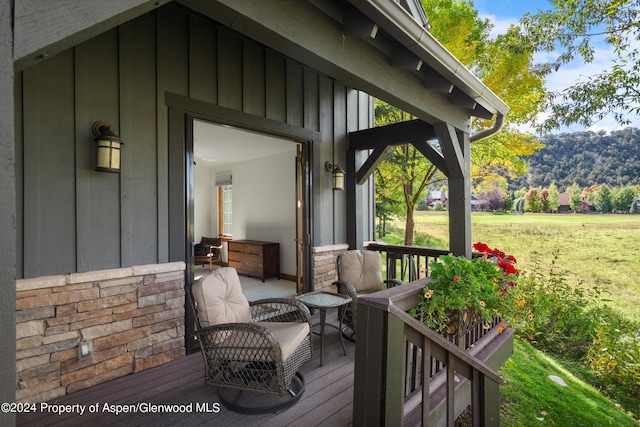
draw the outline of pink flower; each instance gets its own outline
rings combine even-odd
[[[453,279],[455,282],[460,282],[460,279],[458,275],[455,275]]]

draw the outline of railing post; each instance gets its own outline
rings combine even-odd
[[[358,304],[356,328],[357,332],[355,360],[353,413],[353,425],[362,426],[383,426],[388,425],[399,426],[403,425],[404,386],[403,370],[404,346],[404,323],[387,312],[366,305]]]

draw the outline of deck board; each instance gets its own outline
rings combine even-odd
[[[17,415],[16,426],[89,426],[93,427],[110,426],[151,426],[155,427],[172,426],[188,427],[201,425],[232,426],[269,426],[280,427],[289,425],[318,426],[340,426],[351,425],[352,414],[354,358],[355,347],[353,343],[345,342],[347,356],[343,354],[338,335],[334,333],[325,337],[324,366],[320,366],[320,338],[313,335],[313,358],[299,370],[305,378],[305,391],[299,402],[289,409],[274,414],[254,415],[242,415],[227,410],[223,406],[219,413],[206,413],[193,411],[189,413],[133,413],[116,415],[99,411],[94,414],[85,413],[82,417],[76,414],[59,415],[38,413]],[[74,404],[89,405],[99,403],[102,410],[102,404],[135,404],[141,402],[184,405],[202,403],[214,404],[219,402],[217,387],[205,384],[203,360],[199,352],[170,363],[110,381],[57,399],[48,404]]]

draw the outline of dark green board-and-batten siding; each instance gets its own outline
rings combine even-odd
[[[315,220],[313,231],[315,245],[346,242],[344,195],[325,190],[329,178],[323,169],[325,159],[343,162],[347,132],[370,126],[373,113],[369,97],[207,19],[167,5],[41,62],[16,75],[17,227],[17,275],[24,278],[165,262],[170,258],[169,232],[171,217],[169,186],[169,120],[164,98],[170,93],[245,113],[250,127],[252,117],[265,118],[317,132],[321,139],[312,143],[314,186],[313,202]],[[109,122],[124,141],[121,175],[95,172],[95,145],[90,126],[97,120]]]

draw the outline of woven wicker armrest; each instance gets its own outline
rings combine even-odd
[[[342,280],[339,280],[332,283],[333,285],[337,287],[338,293],[349,296],[353,300],[351,301],[356,301],[358,296],[356,288],[352,284]]]
[[[311,327],[311,315],[309,309],[299,301],[293,299],[283,298],[273,298],[249,302],[252,320],[254,322],[260,321],[265,322],[296,322],[300,323],[307,322]]]

